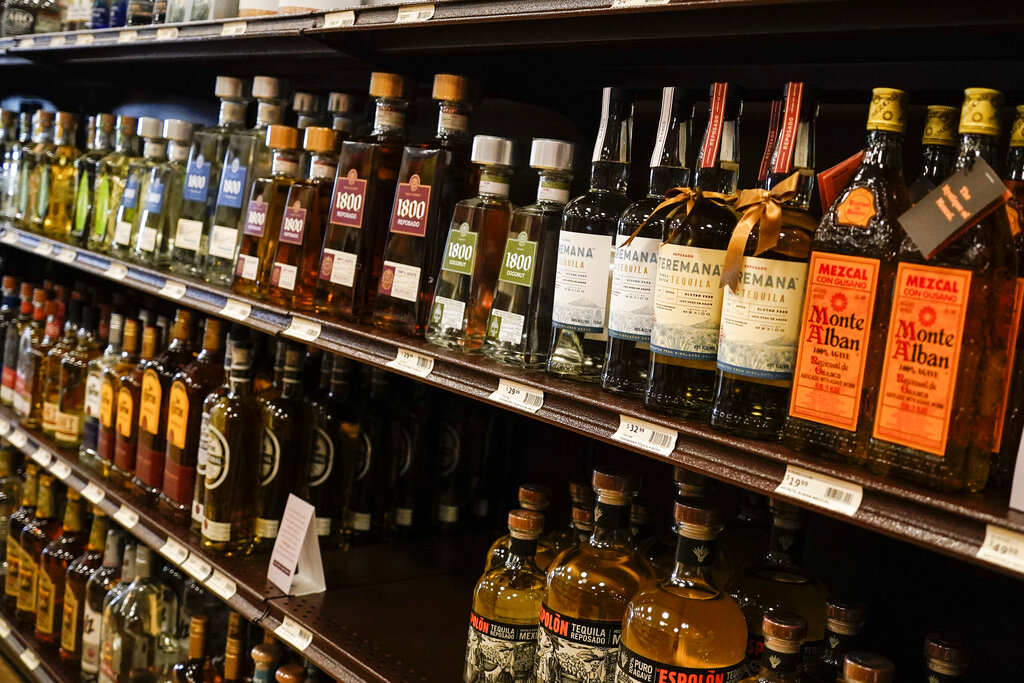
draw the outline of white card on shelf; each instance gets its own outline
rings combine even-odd
[[[195,554],[190,554],[186,560],[181,565],[182,569],[200,581],[204,581],[212,573],[212,566]]]
[[[95,505],[99,504],[105,497],[105,491],[101,487],[94,483],[89,483],[81,492],[83,498]]]
[[[9,421],[3,418],[0,418],[0,436],[4,436],[10,431],[11,427]]]
[[[54,460],[50,466],[50,470],[56,478],[65,482],[71,473],[71,467],[66,462],[59,460]]]
[[[804,469],[793,465],[789,465],[781,483],[774,492],[808,503],[850,516],[856,514],[863,497],[863,490],[861,486],[829,476]]]
[[[118,522],[124,528],[129,531],[133,529],[137,524],[139,520],[139,514],[131,508],[122,504],[113,516],[114,520]]]
[[[160,41],[167,40],[172,40],[177,38],[179,34],[179,30],[178,27],[172,26],[165,26],[157,29],[156,34],[156,40]]]
[[[343,11],[330,12],[324,15],[324,25],[320,28],[342,28],[354,26],[355,22],[355,14],[354,10],[347,10]]]
[[[296,316],[293,316],[289,325],[282,333],[283,335],[304,341],[311,342],[316,340],[320,336],[322,327],[320,322]]]
[[[268,567],[267,579],[287,595],[300,596],[324,591],[326,586],[315,520],[315,507],[290,493],[287,502]]]
[[[138,38],[138,31],[132,30],[123,30],[118,34],[117,43],[128,43],[135,42]]]
[[[25,49],[34,47],[35,43],[35,39],[30,37],[28,38],[19,39],[17,47],[21,49]]]
[[[56,260],[66,263],[71,263],[75,261],[77,257],[77,252],[76,252],[70,248],[62,247],[60,251],[56,255]]]
[[[303,627],[290,617],[286,616],[281,624],[274,631],[274,635],[288,644],[301,653],[311,644],[313,637],[312,633]]]
[[[245,320],[250,316],[252,308],[249,303],[234,299],[228,298],[225,304],[219,312],[222,316],[241,322]]]
[[[184,546],[172,538],[168,537],[166,541],[159,550],[159,553],[175,564],[180,566],[186,561],[189,555],[189,550]]]
[[[30,458],[42,467],[48,467],[53,459],[53,455],[44,447],[40,446],[31,454]]]
[[[977,558],[1019,573],[1024,573],[1024,534],[1006,529],[988,523],[984,540],[976,555]]]
[[[19,429],[14,429],[7,438],[10,443],[17,448],[20,449],[24,448],[27,442],[27,434]]]
[[[4,618],[0,617],[0,638],[6,639],[10,634],[12,629],[9,623]]]
[[[242,35],[246,32],[247,26],[247,22],[243,21],[230,21],[224,23],[221,29],[220,36]]]
[[[416,5],[410,5],[399,7],[395,24],[415,23],[429,20],[434,16],[435,8],[433,4],[420,4]]]
[[[38,254],[45,256],[50,255],[53,251],[53,245],[48,242],[39,241],[34,248],[34,251]]]
[[[62,47],[66,45],[67,41],[66,37],[62,35],[58,35],[51,37],[49,42],[48,47]]]
[[[210,578],[205,581],[205,585],[219,597],[223,600],[226,601],[233,597],[237,590],[235,582],[230,579],[219,571],[214,570]]]
[[[79,34],[76,38],[75,45],[92,45],[95,39],[94,35],[90,33],[85,33],[83,34]]]
[[[128,268],[123,264],[115,262],[111,262],[108,266],[105,272],[106,277],[116,280],[124,280],[127,276],[128,272]]]
[[[13,244],[17,242],[19,237],[18,234],[11,230],[6,230],[0,240],[8,244]]]
[[[535,413],[543,406],[544,398],[543,390],[531,387],[503,378],[499,378],[498,388],[488,397],[492,400],[530,413]]]
[[[187,288],[185,284],[175,281],[167,280],[159,292],[160,297],[169,298],[175,300],[179,300],[185,295]]]
[[[40,660],[33,650],[27,648],[22,651],[19,657],[29,671],[35,671],[40,665]]]
[[[434,365],[434,359],[414,351],[399,347],[395,359],[387,363],[385,366],[420,377],[427,377],[431,372]]]
[[[674,450],[678,435],[676,431],[639,419],[620,414],[620,423],[616,432],[612,435],[612,439],[623,443],[632,446],[663,455],[668,455]]]

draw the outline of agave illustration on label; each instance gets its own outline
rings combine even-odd
[[[781,658],[775,655],[769,655],[769,662],[772,668],[775,669],[781,664],[782,660]]]
[[[702,563],[706,560],[710,553],[710,550],[705,546],[699,546],[692,549],[695,555],[698,563]]]

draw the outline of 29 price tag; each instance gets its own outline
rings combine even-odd
[[[397,348],[396,358],[386,364],[387,367],[414,375],[420,377],[427,377],[432,371],[434,364],[434,359],[414,351],[402,348]]]
[[[775,492],[824,508],[850,516],[854,515],[859,508],[863,497],[863,490],[861,486],[791,465],[789,465],[781,483],[775,490]]]
[[[83,497],[94,505],[98,505],[105,497],[105,491],[99,486],[94,483],[89,483],[81,492]]]
[[[229,298],[220,311],[220,315],[241,322],[245,320],[250,316],[252,308],[249,303]]]
[[[535,413],[544,405],[544,394],[542,390],[527,386],[513,381],[500,378],[497,390],[488,397],[492,400],[531,413]]]
[[[177,300],[181,299],[185,295],[187,288],[185,284],[178,282],[168,280],[158,293],[162,297]]]
[[[159,553],[175,564],[180,566],[186,561],[189,555],[189,550],[174,539],[168,537],[164,545],[159,549]]]
[[[309,342],[315,341],[320,336],[322,328],[320,323],[316,321],[303,318],[297,316],[293,316],[288,327],[282,333],[283,335],[304,341]]]
[[[112,279],[120,281],[126,279],[128,272],[128,268],[124,264],[113,262],[108,265],[108,266],[105,272],[105,276]]]
[[[990,524],[986,525],[986,534],[983,542],[976,555],[977,558],[1020,573],[1024,573],[1024,534]]]
[[[10,443],[16,448],[23,449],[27,443],[27,437],[26,433],[16,428],[7,438]]]
[[[324,22],[322,28],[344,28],[354,26],[355,22],[355,12],[352,10],[331,12],[324,15]]]
[[[311,643],[313,638],[312,633],[300,625],[295,621],[289,617],[285,617],[283,623],[273,632],[276,636],[287,643],[300,652],[304,651]]]
[[[662,455],[668,455],[674,450],[679,433],[646,421],[620,414],[620,424],[616,432],[612,435],[612,439],[630,446],[636,447]]]
[[[130,532],[137,524],[139,520],[139,514],[130,508],[122,504],[112,517],[124,528]]]
[[[214,569],[212,576],[205,582],[207,587],[223,600],[227,601],[236,594],[237,588],[236,583],[220,572]]]
[[[52,463],[50,467],[50,470],[56,478],[65,482],[71,473],[71,467],[65,462],[59,460]]]

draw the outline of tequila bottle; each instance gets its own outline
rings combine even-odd
[[[349,543],[362,544],[375,542],[383,537],[387,523],[388,501],[383,500],[381,492],[387,489],[392,469],[391,454],[388,449],[392,425],[390,417],[393,413],[393,403],[389,394],[390,378],[386,371],[374,367],[370,372],[368,398],[359,424],[348,428],[357,433],[354,452],[355,466],[352,491],[343,514],[344,533]]]
[[[25,156],[31,143],[32,121],[30,112],[23,112],[17,118],[17,137],[13,136],[8,125],[4,125],[5,134],[7,138],[0,161],[2,172],[0,176],[0,219],[14,221],[16,216],[19,196],[19,179]]]
[[[17,0],[10,2],[6,2],[0,10],[0,35],[11,37],[30,34],[34,32],[38,8],[37,3],[27,0]]]
[[[124,320],[120,313],[111,313],[108,325],[107,345],[101,355],[97,355],[87,362],[85,373],[83,398],[81,410],[81,443],[79,449],[79,461],[94,469],[98,469],[98,443],[102,405],[104,373],[113,368],[120,359]]]
[[[116,124],[116,138],[114,151],[103,157],[97,164],[95,184],[93,190],[92,225],[85,244],[92,252],[107,253],[116,228],[116,218],[126,184],[130,165],[139,158],[138,149],[139,139],[136,134],[138,121],[135,117],[118,116]]]
[[[37,193],[33,203],[32,228],[49,236],[59,239],[67,239],[71,231],[74,208],[75,185],[74,180],[74,162],[81,153],[75,146],[75,139],[77,122],[75,115],[67,112],[57,112],[55,122],[54,146],[41,155],[38,170],[38,177]]]
[[[17,128],[18,118],[17,113],[11,110],[0,108],[0,218],[10,218],[6,215],[5,202],[8,192],[9,179],[12,168],[12,160],[19,149],[20,145],[17,134]]]
[[[47,354],[60,337],[61,327],[60,301],[45,301],[46,295],[45,290],[35,290],[34,295],[34,304],[35,308],[33,324],[26,327],[21,337],[16,384],[15,412],[22,418],[22,422],[28,429],[38,429],[42,426],[43,400],[43,391],[45,379]],[[42,311],[45,311],[45,325],[41,325]]]
[[[86,407],[91,400],[93,409],[98,408],[100,385],[98,376],[92,386],[93,394],[89,395],[89,365],[99,354],[96,326],[97,307],[87,306],[83,309],[82,322],[77,331],[75,346],[60,359],[55,431],[55,441],[62,447],[77,448],[82,445]],[[95,454],[96,421],[91,424],[91,451]]]
[[[968,652],[961,643],[936,633],[931,633],[926,637],[924,650],[930,683],[934,682],[945,683],[955,683],[966,679],[966,672],[969,662]]]
[[[303,92],[294,92],[292,100],[292,109],[295,113],[296,117],[296,127],[302,131],[310,127],[317,127],[323,125],[322,119],[323,115],[324,103],[323,99],[319,96],[311,93]]]
[[[140,199],[142,204],[138,217],[138,227],[131,257],[136,262],[153,267],[166,267],[170,261],[185,180],[186,164],[193,134],[193,124],[177,119],[166,119],[164,123],[162,136],[167,142],[167,159],[149,170],[144,183],[140,184]]]
[[[416,336],[422,335],[430,310],[446,236],[443,229],[455,205],[470,192],[470,178],[468,122],[468,82],[462,77],[449,74],[438,74],[434,77],[433,98],[439,105],[437,136],[429,145],[406,146],[403,152],[383,256],[383,263],[374,306],[373,323],[379,329]]]
[[[73,350],[76,344],[78,330],[82,320],[83,309],[81,299],[72,299],[68,305],[66,318],[63,325],[63,332],[46,354],[43,364],[41,380],[42,384],[42,416],[41,427],[44,434],[52,437],[56,432],[61,384],[61,362],[66,355]]]
[[[98,677],[100,658],[101,632],[104,598],[122,581],[122,557],[126,554],[124,533],[116,528],[107,532],[101,564],[89,577],[85,585],[83,600],[81,623],[81,678],[84,683],[94,683]]]
[[[663,89],[657,137],[650,165],[650,182],[647,196],[630,205],[619,218],[615,241],[616,250],[613,261],[613,273],[609,303],[607,352],[601,382],[604,389],[639,396],[647,389],[650,361],[650,336],[654,315],[653,302],[658,253],[664,234],[665,214],[652,215],[670,189],[690,185],[690,170],[687,166],[693,117],[693,103],[684,89],[667,87]]]
[[[4,598],[8,611],[15,611],[19,593],[19,568],[22,555],[21,534],[24,528],[34,520],[38,494],[38,486],[39,466],[29,461],[25,466],[25,478],[22,488],[20,506],[9,516],[5,550],[6,575],[4,581]]]
[[[131,544],[126,546],[122,557],[120,579],[98,600],[100,607],[98,622],[99,632],[97,639],[98,646],[97,667],[97,675],[93,678],[104,683],[117,683],[119,679],[122,643],[119,636],[116,618],[125,594],[135,577],[135,555],[140,544]]]
[[[223,373],[223,382],[208,393],[201,403],[201,416],[198,428],[198,440],[196,453],[195,482],[191,507],[191,528],[196,534],[201,534],[204,513],[206,468],[208,456],[210,414],[214,406],[230,389],[230,372],[232,357],[233,341],[243,333],[236,323],[227,339],[225,346]]]
[[[463,680],[467,683],[473,683],[495,676],[510,680],[533,680],[536,658],[540,611],[545,589],[545,575],[535,562],[537,544],[545,519],[538,511],[516,510],[508,514],[509,543],[506,555],[501,565],[487,570],[478,581],[474,590]]]
[[[892,683],[894,676],[894,665],[887,658],[870,653],[857,651],[849,653],[844,661],[843,676],[844,683]]]
[[[572,517],[571,530],[572,532],[571,541],[567,548],[574,548],[587,541],[593,533],[594,527],[594,512],[592,504],[589,508],[574,504],[572,510]]]
[[[27,287],[27,295],[29,306],[27,313],[22,313],[23,303],[19,296],[18,278],[8,275],[2,278],[2,303],[0,303],[0,362],[6,354],[8,336],[12,341],[12,348],[17,349],[18,327],[31,319],[31,287]],[[0,402],[3,402],[3,390],[0,388]],[[0,374],[0,387],[2,386],[2,374]]]
[[[569,142],[534,138],[531,149],[530,166],[539,172],[537,203],[514,209],[496,282],[482,350],[489,358],[524,368],[539,369],[546,365],[551,336],[551,315],[561,215],[569,196],[574,148]]]
[[[895,269],[894,263],[904,233],[895,220],[910,204],[902,172],[902,144],[906,121],[907,96],[905,92],[888,88],[875,88],[869,110],[864,160],[819,224],[812,241],[808,285],[788,416],[784,430],[785,444],[799,450],[809,450],[831,458],[863,462],[877,387],[869,378],[877,377],[888,323],[887,315]],[[832,354],[833,347],[841,354],[844,365],[836,370]],[[821,363],[827,363],[832,371],[830,377],[818,371]]]
[[[57,514],[52,488],[54,479],[51,474],[45,472],[40,474],[36,508],[34,518],[22,530],[20,539],[21,551],[18,566],[18,594],[15,615],[19,621],[28,624],[35,624],[40,570],[40,561],[44,549],[61,531],[61,523]]]
[[[35,203],[38,197],[38,192],[42,160],[45,154],[54,148],[54,113],[40,109],[32,115],[32,132],[30,144],[24,151],[18,169],[18,194],[14,217],[14,221],[27,228],[33,226],[32,218],[35,214]]]
[[[455,207],[441,260],[441,267],[434,293],[431,313],[424,337],[430,342],[469,353],[481,351],[505,241],[508,234],[513,206],[508,198],[512,169],[513,142],[509,139],[479,135],[473,138],[471,161],[480,166],[480,178],[477,197],[460,201]]]
[[[131,254],[138,237],[139,220],[142,213],[142,206],[145,200],[145,186],[151,170],[166,160],[166,144],[162,137],[162,120],[150,117],[141,117],[138,121],[138,137],[144,141],[142,158],[134,159],[128,166],[124,187],[121,191],[120,201],[114,210],[111,223],[113,228],[109,241],[109,253],[116,258],[128,258]],[[112,200],[114,193],[112,189],[111,194]]]
[[[796,683],[802,680],[798,671],[802,643],[806,637],[807,625],[806,621],[798,615],[784,612],[769,612],[764,615],[762,626],[764,637],[764,649],[761,660],[761,670],[757,676],[746,679],[747,683]]]
[[[48,644],[59,644],[63,614],[66,574],[69,566],[83,551],[88,539],[88,533],[84,525],[84,504],[78,491],[68,488],[63,521],[59,535],[47,544],[40,554],[39,561],[35,624],[35,636],[38,641]]]
[[[957,144],[954,136],[957,120],[957,111],[954,107],[935,105],[927,107],[926,119],[921,144],[921,165],[917,178],[908,188],[910,199],[914,204],[949,177],[953,172],[957,154]]]
[[[737,220],[733,211],[714,195],[735,193],[739,170],[739,121],[743,102],[738,87],[716,82],[711,89],[711,115],[698,157],[695,189],[702,193],[686,216],[677,215],[666,222],[658,259],[659,264],[654,297],[654,319],[651,336],[651,362],[645,404],[656,411],[687,417],[707,419],[713,398],[723,296],[723,289],[720,277],[726,249]]]
[[[866,611],[862,605],[850,603],[841,603],[829,600],[826,609],[825,649],[821,658],[803,662],[800,667],[799,679],[801,683],[834,683],[841,677],[844,659],[847,653],[855,650],[856,641],[865,621]]]
[[[290,186],[281,220],[278,241],[273,259],[268,292],[270,301],[293,311],[313,312],[318,279],[320,258],[324,240],[325,226],[330,208],[333,184],[337,171],[337,136],[332,129],[312,126],[306,128],[303,147],[308,154],[309,170],[305,179]]]
[[[141,422],[142,386],[146,368],[156,351],[157,331],[155,327],[147,325],[143,332],[141,351],[136,364],[117,373],[115,383],[116,387],[114,457],[110,472],[110,479],[127,490],[135,473]],[[128,346],[126,333],[126,352]],[[118,364],[115,371],[122,365]]]
[[[100,569],[104,558],[106,540],[108,533],[108,519],[105,513],[98,508],[94,508],[91,528],[85,550],[76,556],[68,565],[64,583],[63,608],[60,633],[60,646],[59,653],[62,661],[78,663],[82,656],[83,634],[83,619],[85,615],[86,593],[88,581],[96,571]]]
[[[519,487],[518,494],[518,502],[522,510],[539,513],[543,524],[544,514],[550,505],[551,499],[551,489],[547,486],[532,484],[524,484]],[[488,551],[485,563],[485,571],[489,571],[504,565],[508,556],[512,535],[506,533],[492,544]],[[552,544],[546,539],[538,538],[534,554],[534,560],[541,571],[546,571],[554,558],[555,554]]]
[[[601,121],[592,159],[590,190],[565,206],[558,245],[558,261],[554,285],[552,320],[552,335],[547,371],[557,376],[588,381],[600,380],[606,353],[608,313],[614,242],[618,219],[630,203],[626,193],[630,159],[633,107],[631,93],[620,88],[604,88],[602,98]]]
[[[352,138],[356,132],[356,111],[355,98],[345,93],[331,91],[328,95],[327,104],[327,110],[331,117],[331,126],[343,140]]]
[[[93,135],[88,142],[86,152],[74,161],[74,212],[71,230],[68,239],[74,245],[84,247],[88,244],[95,221],[94,213],[96,209],[95,192],[97,185],[98,170],[101,160],[110,154],[114,146],[116,118],[111,114],[104,113],[96,115]]]
[[[355,404],[350,400],[348,378],[349,365],[346,359],[334,355],[325,357],[324,364],[330,366],[329,391],[312,404],[312,429],[308,488],[309,502],[314,505],[317,534],[323,548],[336,547],[341,539],[342,514],[351,491],[355,465],[354,451],[356,442],[350,433],[352,424],[357,422]]]
[[[366,139],[345,141],[342,145],[323,247],[315,305],[318,314],[352,320],[364,320],[372,313],[381,272],[386,224],[390,216],[405,140],[405,111],[408,103],[403,96],[405,83],[400,75],[375,72],[371,76],[369,94],[376,99],[372,133]]]
[[[96,460],[96,468],[105,479],[111,476],[115,459],[118,429],[118,395],[122,378],[133,372],[138,360],[139,336],[139,322],[134,319],[126,319],[124,323],[123,336],[123,348],[114,364],[104,365],[100,388],[99,422],[97,431]],[[129,414],[126,419],[132,419]]]

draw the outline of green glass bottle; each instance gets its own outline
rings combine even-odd
[[[86,245],[90,251],[106,254],[115,231],[116,216],[126,184],[129,166],[139,158],[138,149],[139,139],[136,133],[138,121],[135,117],[118,116],[116,123],[116,137],[114,150],[102,158],[97,165],[95,182],[93,192],[92,225],[86,240]]]

